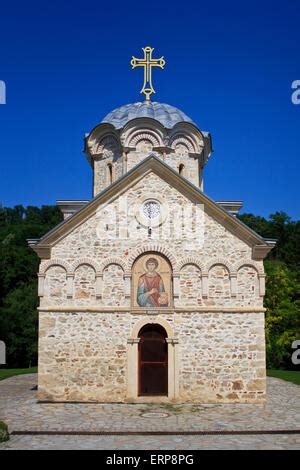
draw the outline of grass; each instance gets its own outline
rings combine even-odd
[[[0,369],[0,380],[2,380],[16,375],[25,374],[36,373],[37,371],[37,367],[30,367],[32,368],[18,369]]]
[[[292,382],[298,385],[300,385],[300,371],[292,371],[276,369],[268,369],[267,371],[267,375],[271,377],[275,377],[284,380]]]

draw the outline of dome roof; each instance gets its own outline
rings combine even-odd
[[[170,105],[157,102],[153,102],[138,102],[122,106],[108,113],[102,121],[102,123],[109,123],[118,129],[123,127],[130,121],[136,118],[146,117],[154,119],[158,121],[166,128],[171,128],[176,124],[180,122],[188,122],[195,125],[191,119],[184,113],[180,110]]]

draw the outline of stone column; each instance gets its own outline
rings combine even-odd
[[[208,273],[203,272],[202,275],[202,296],[203,298],[207,298],[208,296]]]
[[[127,341],[127,399],[136,399],[138,396],[138,345],[141,338],[129,338]]]
[[[125,299],[130,299],[131,295],[131,273],[124,273],[123,280],[124,278],[125,290]]]
[[[38,276],[38,295],[39,297],[43,297],[44,295],[44,287],[45,275],[44,273],[42,274],[39,273]]]
[[[168,397],[171,401],[179,397],[179,386],[178,365],[178,355],[177,351],[178,345],[178,338],[165,338],[168,345]]]
[[[173,275],[173,291],[174,299],[178,299],[180,294],[180,276],[179,272],[174,272]]]
[[[232,297],[236,297],[237,293],[237,274],[236,272],[232,272],[231,274],[230,272],[230,279],[231,295]]]
[[[265,279],[266,275],[264,274],[259,274],[259,294],[260,296],[264,296],[265,294]]]
[[[96,273],[95,284],[95,293],[96,299],[100,299],[102,298],[102,294],[103,278],[103,274],[99,272]]]
[[[74,273],[70,274],[71,273],[67,273],[67,298],[73,298],[73,293],[74,277]]]

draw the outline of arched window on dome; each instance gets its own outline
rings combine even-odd
[[[107,183],[108,185],[113,183],[113,167],[111,163],[108,163],[106,167],[106,177]]]
[[[182,163],[180,163],[178,167],[178,169],[179,175],[184,176],[185,176],[185,165]]]

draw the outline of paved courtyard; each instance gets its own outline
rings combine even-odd
[[[10,441],[0,444],[0,449],[192,449],[300,449],[300,387],[291,383],[273,378],[268,378],[268,398],[265,405],[240,404],[194,405],[105,404],[89,404],[37,403],[35,386],[37,382],[37,376],[32,374],[9,378],[0,382],[0,419],[8,424],[10,432],[33,432],[85,433],[89,432],[104,433],[104,435],[12,435]],[[216,432],[212,435],[184,435],[183,432]],[[250,431],[252,434],[231,434],[229,433]],[[283,432],[299,430],[297,434],[288,434]],[[283,431],[278,434],[267,434],[268,431]],[[158,432],[174,434],[157,435],[153,434]],[[116,433],[116,435],[105,435],[105,433]],[[230,434],[217,434],[221,432]]]

